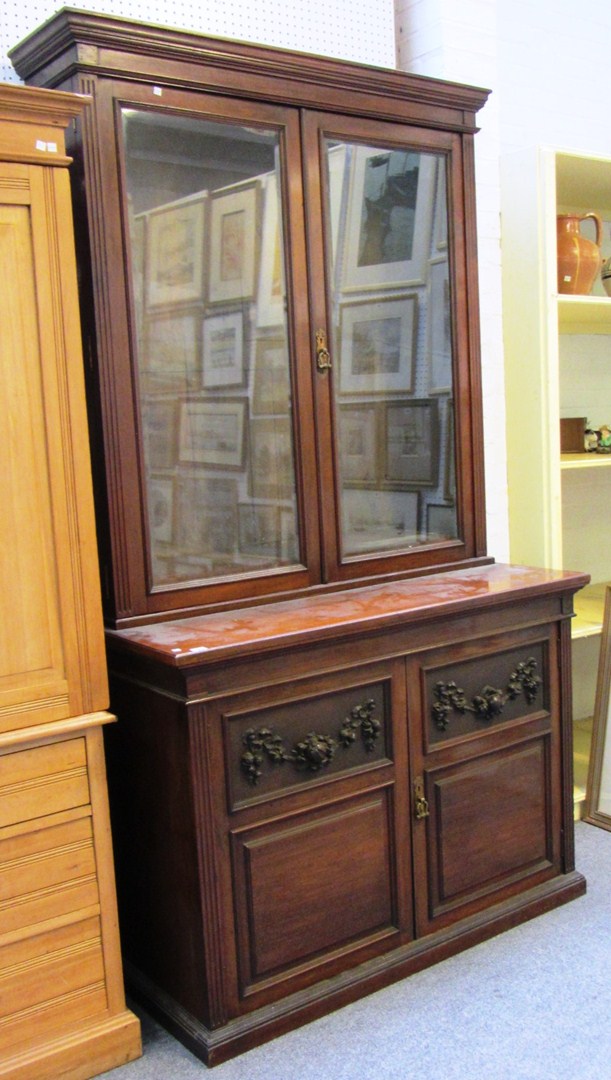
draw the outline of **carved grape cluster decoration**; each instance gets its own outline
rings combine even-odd
[[[314,732],[309,733],[290,748],[286,748],[282,736],[266,727],[247,730],[242,740],[246,748],[240,759],[240,766],[251,784],[256,785],[260,778],[265,760],[272,765],[291,763],[299,771],[317,772],[328,766],[333,759],[338,748],[348,749],[360,738],[366,750],[371,752],[381,732],[381,722],[373,715],[376,705],[372,699],[355,706],[344,720],[336,736]]]
[[[514,700],[523,693],[528,703],[533,705],[542,681],[537,672],[537,661],[532,657],[527,660],[519,663],[511,674],[504,690],[487,685],[469,701],[460,687],[453,680],[447,683],[439,682],[434,687],[435,702],[432,707],[433,720],[440,730],[447,730],[451,712],[455,711],[462,715],[468,712],[472,712],[479,721],[490,722],[501,714],[508,701]]]

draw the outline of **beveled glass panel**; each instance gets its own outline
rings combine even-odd
[[[406,147],[366,145],[326,139],[327,256],[331,298],[334,368],[333,389],[335,409],[341,557],[371,556],[454,540],[458,538],[453,397],[453,355],[445,155]]]
[[[153,588],[268,572],[300,562],[284,258],[280,136],[275,129],[126,107],[122,113],[136,371],[145,495],[150,580]]]

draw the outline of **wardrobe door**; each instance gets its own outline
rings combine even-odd
[[[0,592],[5,617],[0,622],[0,731],[23,727],[107,707],[108,700],[88,456],[83,453],[87,438],[77,301],[68,182],[64,169],[45,169],[30,164],[0,162],[0,367],[2,391],[2,438],[0,442],[0,472],[3,486],[0,544],[5,555],[0,566]]]

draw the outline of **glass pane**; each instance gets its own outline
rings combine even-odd
[[[456,483],[453,413],[452,339],[446,187],[446,159],[442,154],[346,143],[329,139],[326,143],[328,205],[327,209],[329,278],[332,289],[334,387],[341,514],[341,556],[369,555],[457,539]]]
[[[279,205],[280,177],[279,134],[273,130],[128,108],[122,114],[135,332],[135,360],[139,395],[150,567],[153,587],[263,572],[299,562],[299,554],[282,216]]]

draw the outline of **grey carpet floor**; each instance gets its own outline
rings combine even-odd
[[[577,868],[588,878],[588,893],[581,898],[219,1066],[210,1070],[137,1008],[142,1020],[144,1053],[140,1060],[104,1074],[110,1080],[269,1080],[611,1080],[611,832],[581,822],[576,825]]]

